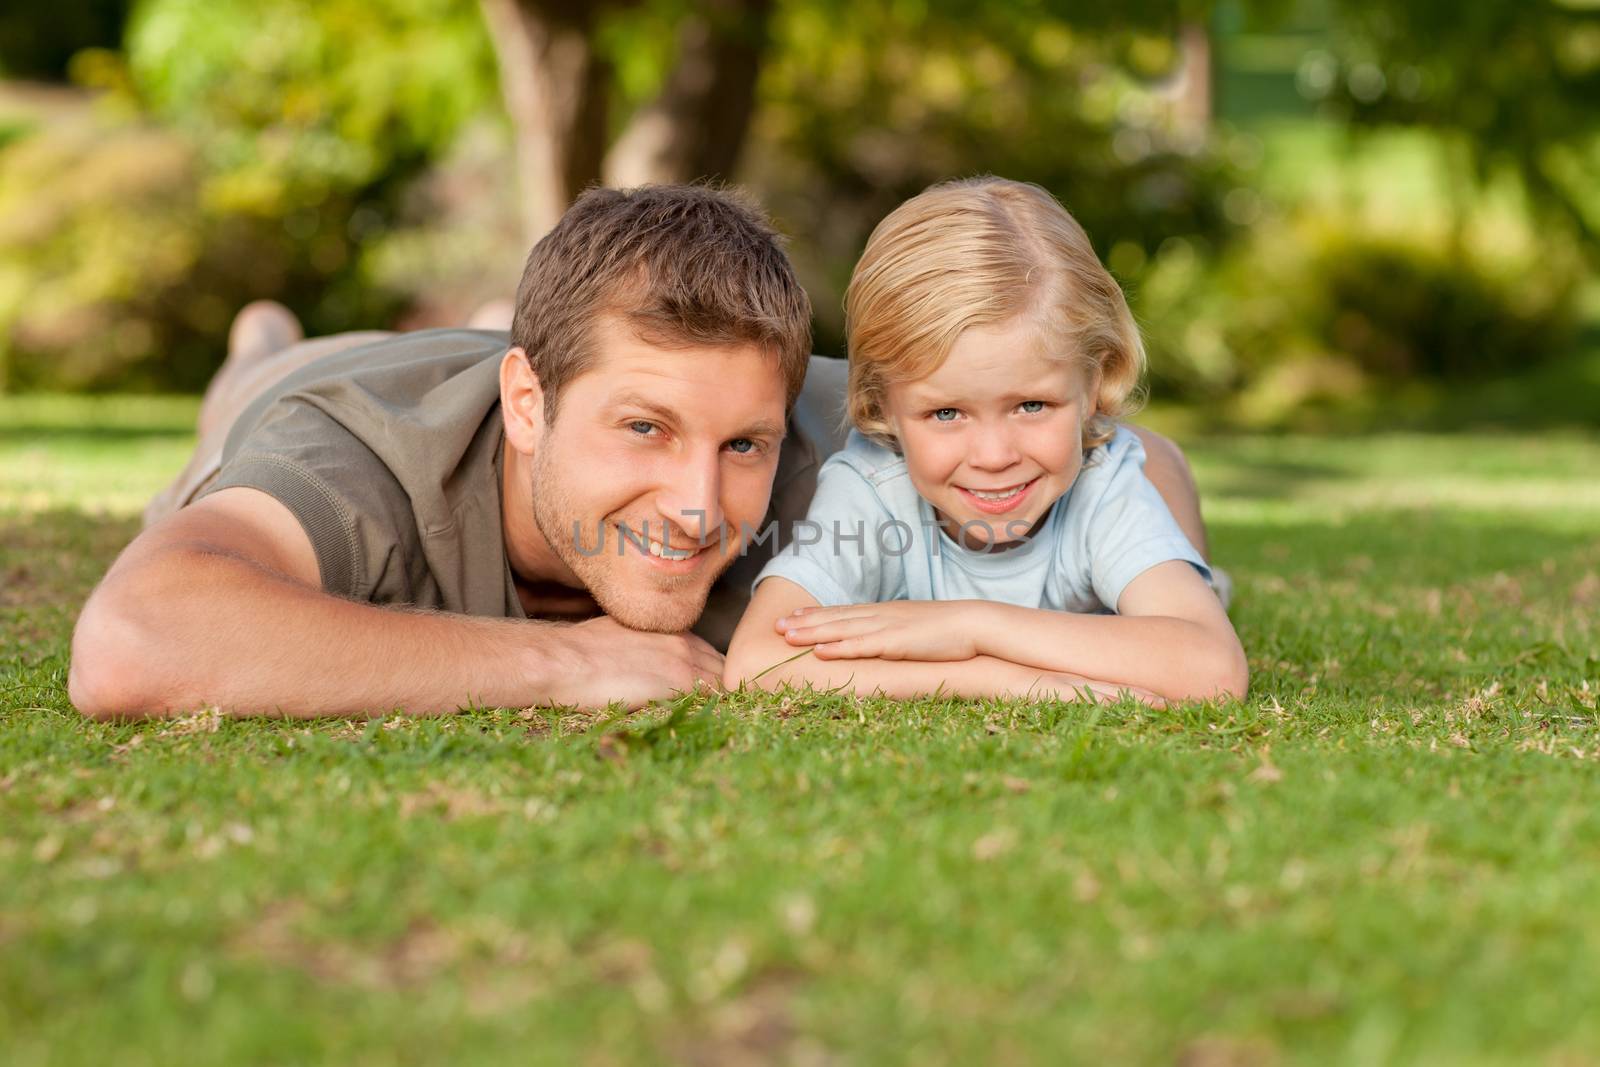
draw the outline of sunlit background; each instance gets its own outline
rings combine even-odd
[[[315,332],[461,323],[481,301],[512,294],[527,247],[583,186],[716,177],[745,186],[775,216],[815,302],[817,350],[843,355],[840,294],[871,226],[897,203],[937,179],[986,172],[1042,183],[1075,212],[1130,295],[1151,344],[1153,405],[1210,427],[1323,429],[1592,423],[1600,419],[1600,313],[1593,270],[1600,242],[1600,5],[1590,2],[1306,0],[1157,3],[751,0],[561,3],[551,0],[29,0],[0,12],[0,392],[197,391],[220,360],[231,314],[253,297],[281,299]]]

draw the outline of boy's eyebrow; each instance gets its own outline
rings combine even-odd
[[[911,385],[909,389],[914,406],[953,406],[973,401],[970,394],[960,396],[920,385]],[[1041,387],[1030,392],[1010,392],[993,399],[1008,403],[1014,403],[1030,400],[1045,399],[1061,401],[1072,399],[1074,395],[1072,390],[1063,390],[1052,387]]]
[[[627,391],[613,396],[610,401],[611,407],[635,407],[666,423],[676,426],[682,421],[677,412],[637,392]],[[781,440],[786,434],[786,427],[782,424],[775,424],[767,420],[759,420],[736,433],[734,437],[768,437]]]

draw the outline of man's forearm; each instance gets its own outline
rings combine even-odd
[[[559,696],[560,682],[583,671],[565,626],[391,609],[335,598],[243,559],[208,551],[167,549],[160,565],[116,567],[86,607],[73,643],[73,699],[88,712],[111,715],[164,714],[214,706],[236,714],[275,713],[299,716],[358,714],[401,708],[413,713],[442,713],[470,705],[524,705]]]

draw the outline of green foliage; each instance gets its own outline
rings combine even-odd
[[[0,360],[0,386],[15,389],[43,387],[98,388],[122,386],[200,389],[222,356],[228,321],[240,305],[258,296],[275,296],[308,311],[313,327],[377,321],[394,312],[395,295],[365,283],[355,263],[347,200],[333,200],[295,217],[296,232],[273,218],[206,208],[205,169],[186,139],[156,127],[87,119],[20,139],[3,150],[5,165],[0,171]]]
[[[1256,384],[1287,366],[1322,361],[1324,373],[1341,364],[1348,372],[1320,380],[1359,391],[1363,377],[1391,383],[1412,380],[1458,383],[1514,373],[1572,358],[1579,335],[1575,296],[1582,274],[1575,254],[1505,254],[1492,258],[1424,236],[1370,233],[1335,222],[1303,222],[1256,235],[1214,264],[1201,261],[1186,247],[1169,248],[1146,279],[1140,303],[1156,348],[1157,383],[1161,392],[1216,396]]]
[[[1346,240],[1321,250],[1308,266],[1317,306],[1308,313],[1309,329],[1333,351],[1344,353],[1363,369],[1385,379],[1464,380],[1525,369],[1568,354],[1577,334],[1573,298],[1579,276],[1570,263],[1483,263],[1470,256],[1392,239]]]
[[[340,0],[312,5],[294,0],[143,0],[128,31],[128,62],[135,91],[151,112],[193,137],[207,163],[206,199],[218,209],[281,217],[316,205],[330,195],[345,196],[402,179],[448,147],[463,122],[496,98],[493,63],[476,5],[469,0]]]
[[[795,254],[817,306],[824,347],[840,346],[838,301],[871,227],[898,204],[937,180],[986,172],[1039,183],[1058,196],[1083,224],[1104,254],[1119,242],[1145,254],[1173,235],[1225,238],[1222,198],[1239,180],[1235,165],[1200,131],[1184,127],[1156,81],[1172,73],[1180,59],[1171,37],[1179,22],[1177,8],[1161,4],[1106,7],[1057,4],[1007,5],[809,3],[781,7],[775,30],[775,49],[762,83],[762,106],[745,171],[787,229],[798,237]]]
[[[1429,393],[1567,369],[1574,387],[1581,372],[1584,263],[1579,243],[1569,232],[1540,226],[1518,184],[1506,180],[1470,197],[1447,180],[1449,145],[1423,133],[1349,138],[1330,128],[1299,124],[1269,133],[1245,237],[1217,256],[1191,240],[1168,241],[1135,278],[1134,301],[1152,348],[1153,385],[1157,394],[1220,402],[1239,397],[1230,414],[1277,423],[1305,416],[1308,404],[1343,408],[1401,420],[1435,405]],[[1527,404],[1517,419],[1538,415],[1537,404]],[[1396,395],[1400,383],[1415,383],[1419,389]],[[1496,405],[1501,420],[1512,408]]]
[[[380,4],[144,0],[129,25],[125,69],[107,52],[80,66],[124,105],[20,135],[5,147],[0,189],[0,387],[202,387],[221,357],[229,317],[255,297],[276,297],[300,312],[313,334],[390,322],[405,298],[376,278],[369,259],[398,210],[406,184],[453,143],[461,124],[494,97],[493,66],[476,7],[470,0],[385,0]]]
[[[1299,74],[1304,93],[1321,101],[1327,115],[1359,126],[1419,126],[1456,137],[1469,171],[1484,180],[1506,170],[1518,176],[1548,224],[1583,237],[1587,254],[1600,258],[1600,110],[1600,7],[1562,0],[1480,0],[1467,4],[1436,0],[1397,4],[1379,0],[1330,0],[1327,6],[1330,29],[1328,50],[1306,55]]]

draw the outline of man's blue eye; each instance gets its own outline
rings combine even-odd
[[[951,421],[957,417],[958,413],[957,409],[951,408],[940,408],[933,411],[933,416],[937,421],[946,422]]]
[[[729,448],[735,452],[741,454],[747,454],[755,450],[755,443],[749,439],[740,438],[729,442]]]
[[[1020,407],[1025,413],[1036,413],[1041,412],[1044,408],[1044,402],[1035,400],[1023,401]]]

